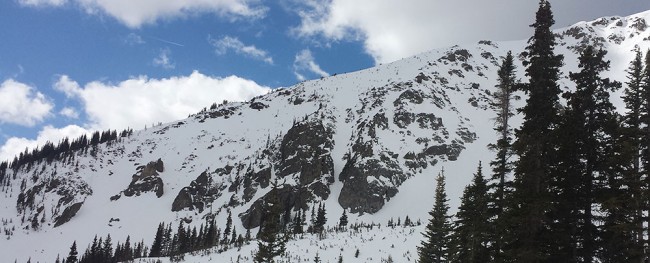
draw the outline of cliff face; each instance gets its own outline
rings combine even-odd
[[[494,158],[485,146],[495,140],[491,119],[494,115],[489,107],[501,58],[510,50],[517,55],[524,51],[525,41],[503,42],[482,41],[475,45],[436,50],[377,67],[302,83],[241,103],[231,103],[198,113],[187,119],[139,131],[110,143],[74,152],[52,161],[38,161],[14,170],[7,168],[2,185],[0,214],[4,248],[48,261],[67,249],[74,240],[86,245],[94,236],[109,233],[118,241],[127,237],[150,243],[159,222],[183,222],[197,224],[212,218],[224,223],[230,210],[239,233],[259,226],[270,191],[277,191],[283,211],[309,210],[320,203],[325,204],[331,217],[327,224],[335,225],[343,209],[347,209],[351,222],[379,222],[400,214],[426,220],[433,198],[433,177],[444,167],[449,178],[448,189],[453,205],[480,160],[488,162]],[[644,50],[650,48],[650,30],[646,21],[650,16],[649,12],[623,18],[614,17],[585,22],[556,31],[559,44],[555,52],[565,55],[564,77],[577,69],[576,57],[585,45],[592,44],[609,51],[608,58],[612,61],[611,78],[625,82],[625,70],[633,55],[630,51],[637,44]],[[28,245],[31,238],[56,239],[61,241],[32,248]],[[0,253],[0,261],[11,261],[22,256],[14,253]],[[517,61],[519,78],[524,79],[522,63]],[[570,88],[574,85],[564,78],[561,86]]]

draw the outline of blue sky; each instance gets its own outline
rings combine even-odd
[[[185,117],[216,101],[226,100],[245,100],[277,87],[292,85],[302,80],[363,69],[381,63],[386,63],[432,49],[456,44],[471,43],[482,39],[510,40],[527,38],[537,1],[503,0],[488,1],[476,0],[354,0],[177,0],[9,0],[0,2],[0,131],[0,159],[4,159],[27,147],[66,136],[74,137],[92,130],[135,128],[139,129],[151,123],[166,122]],[[650,1],[624,0],[563,0],[553,2],[558,27],[607,15],[628,15],[650,9]]]

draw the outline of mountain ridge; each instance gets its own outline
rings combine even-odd
[[[235,227],[240,234],[244,232],[244,226],[257,228],[260,202],[270,190],[269,184],[277,179],[290,190],[282,192],[293,208],[305,208],[321,202],[327,206],[329,216],[328,225],[333,226],[345,207],[350,213],[350,222],[383,223],[390,218],[407,215],[425,221],[433,199],[433,176],[444,167],[449,179],[448,188],[453,207],[479,161],[488,162],[494,158],[485,145],[495,141],[489,104],[500,59],[510,49],[517,55],[524,51],[525,41],[496,42],[482,41],[475,45],[466,45],[430,51],[391,63],[355,72],[299,83],[288,89],[278,89],[250,101],[225,104],[193,115],[189,118],[135,132],[133,136],[76,153],[73,161],[68,160],[40,163],[15,172],[3,182],[0,212],[6,239],[2,241],[5,259],[53,261],[57,254],[65,252],[74,239],[80,244],[90,244],[94,235],[110,233],[115,240],[124,240],[127,235],[151,245],[156,224],[191,220],[195,225],[211,215],[222,225],[229,208],[236,217]],[[650,47],[650,34],[646,22],[650,17],[650,11],[626,17],[607,17],[556,30],[559,37],[556,52],[566,55],[561,86],[567,89],[573,86],[568,80],[568,72],[577,70],[577,52],[587,44],[594,44],[609,51],[608,57],[612,62],[611,78],[624,82],[624,72],[633,56],[631,49],[637,44],[644,50]],[[34,239],[62,241],[39,248],[25,249]],[[518,78],[525,79],[521,60],[516,60]],[[164,168],[151,170],[149,163],[157,164],[159,159]],[[77,229],[82,225],[98,232],[90,233]],[[44,220],[35,231],[32,220]],[[148,184],[161,187],[150,192]],[[308,189],[309,196],[301,196],[302,189]]]

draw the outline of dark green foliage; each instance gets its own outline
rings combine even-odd
[[[449,208],[447,196],[445,189],[445,179],[444,170],[436,177],[435,203],[433,209],[428,213],[431,217],[423,235],[424,235],[425,239],[418,248],[419,262],[422,263],[436,263],[449,262],[449,252],[450,236],[452,228],[449,215],[448,214]]]
[[[149,257],[158,257],[162,256],[163,239],[164,229],[164,224],[160,223],[156,232],[155,238],[153,243],[151,247]]]
[[[316,219],[314,223],[313,232],[320,235],[321,239],[322,238],[325,231],[325,225],[327,220],[326,215],[326,211],[325,207],[322,203],[318,208]]]
[[[505,208],[505,202],[506,196],[512,191],[512,183],[508,177],[512,171],[512,165],[510,159],[512,155],[512,139],[513,132],[510,126],[510,120],[514,115],[512,104],[513,97],[513,93],[518,84],[515,75],[515,71],[514,58],[510,50],[504,59],[498,72],[498,81],[497,90],[494,94],[493,101],[491,105],[496,112],[495,126],[494,130],[498,133],[497,143],[488,145],[491,150],[496,152],[496,158],[490,163],[493,172],[489,186],[491,190],[490,212],[492,224],[492,251],[496,262],[500,262],[503,258],[502,251],[502,233],[506,233],[507,227],[506,223],[502,215]]]
[[[557,83],[559,76],[559,68],[562,64],[562,55],[554,55],[555,37],[550,29],[554,22],[550,4],[547,0],[542,0],[539,4],[535,22],[532,26],[535,32],[526,49],[526,74],[529,78],[529,83],[521,86],[521,90],[528,94],[527,104],[519,111],[523,114],[524,121],[520,129],[516,131],[517,139],[513,145],[514,152],[519,155],[515,170],[514,191],[509,201],[508,222],[509,233],[504,247],[506,255],[513,261],[534,263],[544,262],[548,259],[549,253],[548,246],[552,238],[548,232],[549,220],[548,215],[551,205],[549,186],[555,146],[553,131],[558,122],[558,109],[560,88]]]
[[[599,188],[606,180],[604,175],[614,172],[610,163],[614,152],[612,139],[618,125],[614,108],[609,99],[609,93],[619,88],[621,84],[599,76],[609,68],[609,62],[603,60],[606,52],[588,46],[581,54],[579,66],[580,72],[570,74],[570,79],[576,83],[576,91],[572,93],[565,93],[564,96],[568,101],[566,110],[562,113],[562,120],[557,130],[559,146],[555,156],[556,162],[550,184],[554,204],[551,216],[554,220],[550,227],[554,239],[551,260],[569,260],[573,262],[592,262],[595,257],[598,232],[595,223],[595,212],[593,209],[597,196],[602,196]]]
[[[339,220],[339,228],[343,230],[344,229],[347,227],[348,222],[348,218],[346,212],[345,208]]]
[[[471,184],[466,187],[463,193],[459,210],[456,217],[450,250],[450,256],[453,262],[481,263],[490,261],[490,234],[492,227],[489,221],[490,217],[488,209],[489,202],[487,182],[483,176],[481,163],[479,163],[478,169]]]
[[[69,263],[76,263],[78,259],[77,257],[78,255],[76,240],[72,245],[69,252],[68,256],[65,261]]]

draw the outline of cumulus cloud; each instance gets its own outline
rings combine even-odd
[[[146,24],[152,24],[162,19],[167,19],[179,17],[185,17],[196,14],[211,13],[224,17],[233,19],[244,18],[258,18],[263,16],[266,12],[267,8],[261,5],[260,0],[194,0],[172,1],[148,0],[70,0],[78,5],[86,12],[90,14],[109,15],[125,25],[132,28],[138,28]],[[18,0],[22,5],[38,7],[43,6],[61,6],[68,2],[67,0]]]
[[[22,153],[26,148],[31,149],[44,145],[48,141],[55,143],[57,143],[62,139],[66,137],[73,139],[85,134],[91,133],[90,131],[76,125],[70,125],[59,129],[49,125],[43,128],[38,134],[36,139],[30,139],[22,137],[13,137],[8,139],[2,147],[0,147],[0,161],[9,160],[13,159],[16,155]]]
[[[165,69],[171,69],[175,68],[175,64],[171,61],[170,55],[171,51],[168,49],[161,49],[161,50],[158,56],[153,59],[153,65],[161,67]]]
[[[58,113],[61,115],[71,119],[78,119],[79,115],[79,114],[76,109],[69,107],[65,107]]]
[[[237,37],[226,36],[220,39],[214,39],[209,37],[208,41],[215,47],[215,52],[221,55],[225,54],[232,50],[233,51],[238,54],[242,54],[255,59],[263,61],[269,64],[273,64],[273,60],[271,56],[269,56],[267,51],[260,49],[253,45],[247,45],[240,41]]]
[[[519,40],[528,38],[532,30],[527,26],[532,24],[538,1],[504,0],[489,1],[479,0],[429,0],[425,1],[413,0],[388,0],[384,1],[366,0],[349,1],[345,0],[295,0],[294,9],[301,19],[300,25],[292,29],[293,34],[302,37],[316,37],[328,41],[362,41],[366,52],[372,56],[377,63],[386,63],[429,50],[458,44],[471,43],[484,39],[495,40]],[[558,27],[567,26],[581,20],[590,20],[601,16],[629,14],[650,8],[650,2],[626,0],[621,1],[601,0],[590,0],[588,9],[582,8],[587,1],[581,0],[552,1]]]
[[[297,53],[293,64],[294,72],[297,78],[301,81],[306,79],[303,72],[308,72],[316,74],[322,77],[330,76],[328,75],[330,74],[325,71],[316,63],[314,58],[310,50],[305,49]]]
[[[12,79],[8,79],[0,84],[0,123],[11,123],[26,126],[33,126],[41,121],[49,115],[54,105],[42,93],[38,92],[35,88],[23,83],[16,81]]]
[[[233,76],[222,78],[209,77],[196,71],[188,76],[184,76],[161,79],[152,79],[142,76],[126,80],[116,84],[106,83],[97,81],[88,83],[82,87],[67,76],[60,76],[54,87],[58,90],[81,101],[84,106],[84,111],[90,122],[87,127],[96,130],[134,128],[138,129],[150,124],[160,122],[166,122],[185,118],[190,114],[195,113],[215,102],[226,100],[231,101],[243,101],[262,94],[268,93],[270,88],[259,85],[253,81]]]

